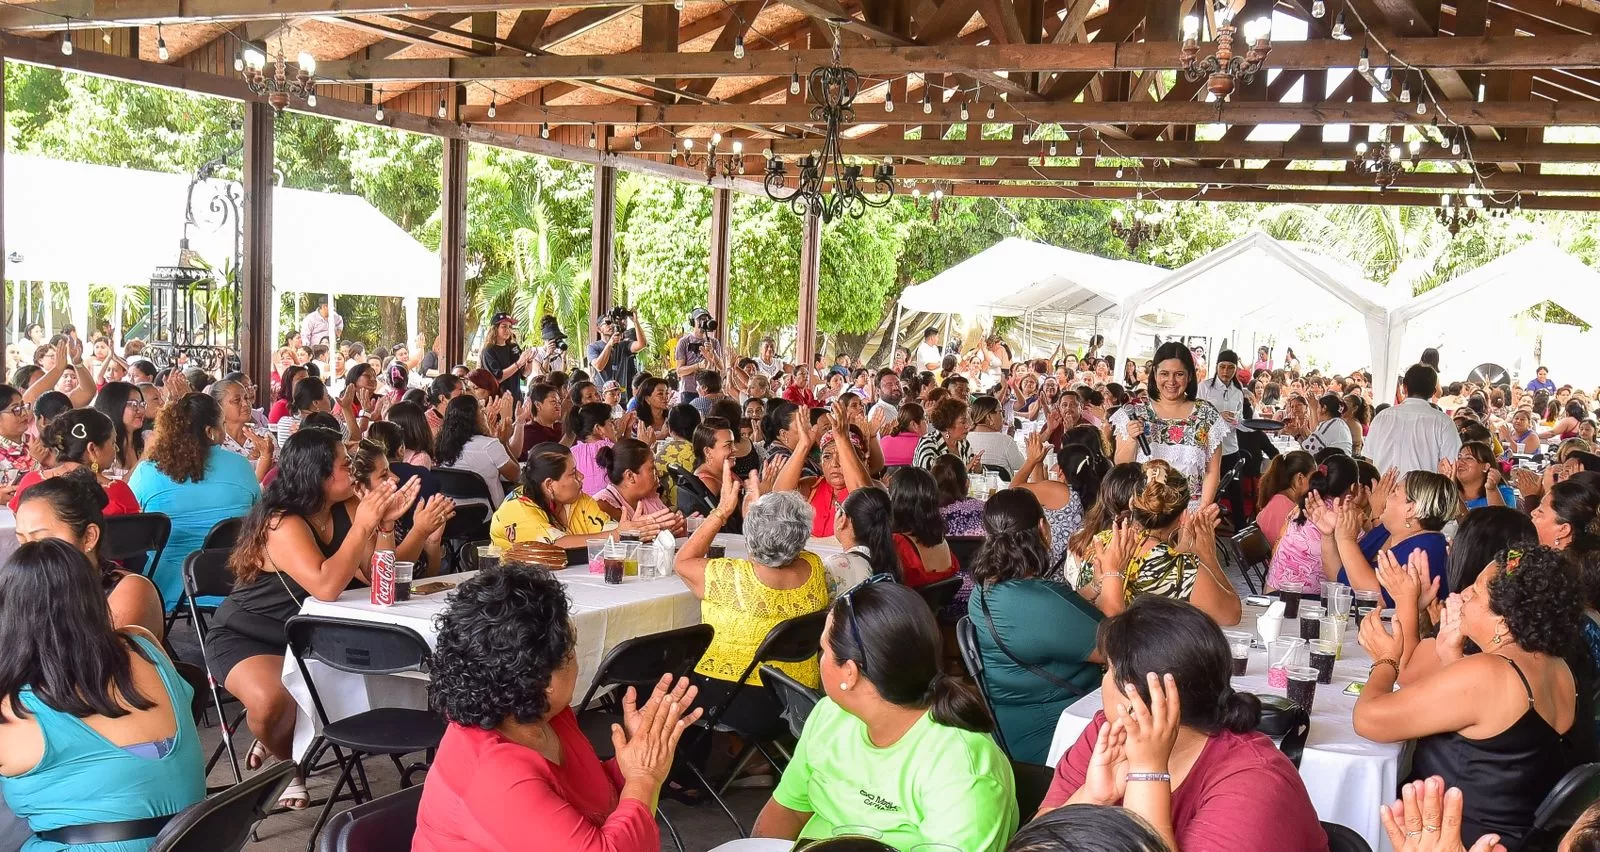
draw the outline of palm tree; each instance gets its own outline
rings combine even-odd
[[[493,164],[481,175],[474,177],[474,208],[469,217],[469,251],[477,271],[475,288],[470,288],[468,313],[485,325],[494,312],[505,311],[529,319],[530,327],[546,314],[554,314],[568,334],[580,339],[587,336],[589,260],[586,245],[555,224],[541,184],[515,181]]]

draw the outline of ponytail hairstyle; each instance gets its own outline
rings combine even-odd
[[[326,385],[320,378],[309,376],[297,384],[293,392],[291,400],[291,414],[302,417],[311,410],[318,403],[326,400],[328,395]]]
[[[92,462],[88,457],[94,448],[113,439],[115,435],[114,425],[106,415],[92,408],[71,409],[53,419],[40,436],[42,443],[54,453],[59,463],[68,461],[89,466]]]
[[[1164,460],[1154,459],[1143,464],[1144,484],[1137,494],[1130,500],[1129,508],[1132,519],[1146,530],[1166,529],[1176,522],[1187,508],[1190,494],[1187,478]]]
[[[940,509],[969,497],[970,482],[965,464],[956,456],[947,453],[936,458],[930,469],[935,485]]]
[[[568,413],[565,426],[568,432],[579,442],[586,442],[596,430],[611,421],[612,408],[604,403],[588,403],[574,406]],[[587,383],[579,383],[575,388]]]
[[[924,410],[921,405],[914,402],[904,402],[898,410],[896,422],[890,433],[891,437],[910,432],[914,424],[926,422]]]
[[[646,463],[653,464],[653,456],[648,446],[643,441],[629,437],[618,440],[614,445],[601,448],[596,454],[595,460],[598,466],[605,471],[608,481],[614,485],[621,485],[628,471],[637,472]]]
[[[857,545],[867,548],[869,563],[873,574],[888,574],[900,581],[902,574],[894,544],[890,520],[892,511],[889,493],[879,486],[868,486],[851,491],[842,504],[842,510],[851,527]]]
[[[391,460],[397,459],[400,451],[404,448],[404,435],[402,427],[393,422],[384,420],[370,423],[364,440],[381,445],[383,449],[383,458]]]
[[[545,482],[560,478],[566,473],[568,465],[573,463],[572,451],[562,443],[546,442],[531,448],[521,474],[522,497],[532,502],[552,518],[556,517],[555,507],[547,498],[542,487]]]
[[[831,630],[823,637],[837,663],[856,662],[861,675],[872,684],[885,702],[907,709],[927,709],[934,723],[980,733],[992,732],[995,724],[978,696],[962,682],[940,671],[942,637],[932,612],[917,592],[897,583],[861,584],[835,601],[831,608]],[[1231,664],[1224,643],[1225,673]]]
[[[1098,500],[1102,480],[1111,467],[1111,461],[1105,457],[1097,430],[1092,442],[1065,442],[1057,454],[1058,467],[1070,488],[1078,497],[1082,506],[1094,506]],[[1069,437],[1083,427],[1075,427],[1069,431]],[[1092,431],[1094,427],[1086,427]]]
[[[1337,393],[1330,392],[1324,394],[1317,398],[1316,403],[1327,419],[1342,419],[1345,408],[1343,400]]]
[[[48,503],[56,520],[70,530],[75,539],[73,544],[88,554],[92,560],[97,560],[98,543],[104,527],[104,510],[109,503],[109,497],[94,475],[87,470],[79,469],[42,480],[19,495],[19,506],[39,500]],[[109,576],[115,566],[104,562],[101,569]],[[116,583],[113,579],[106,588],[107,593]],[[90,527],[95,530],[91,542]]]
[[[1317,463],[1311,453],[1301,450],[1295,450],[1272,458],[1259,480],[1258,489],[1262,506],[1273,497],[1288,490],[1296,476],[1301,475],[1311,476],[1317,469]]]
[[[1206,614],[1189,603],[1156,595],[1140,595],[1121,613],[1100,623],[1097,645],[1102,650],[1119,687],[1134,685],[1145,702],[1150,701],[1146,676],[1170,674],[1176,681],[1181,707],[1181,724],[1209,735],[1225,730],[1240,733],[1253,731],[1260,720],[1261,702],[1252,692],[1236,692],[1231,685],[1231,659],[1227,642],[1219,626]]]
[[[1038,499],[1031,491],[1021,488],[1009,488],[996,493],[985,505],[983,520],[985,540],[971,567],[974,582],[982,586],[1009,580],[1034,578],[1044,575],[1050,567],[1049,549],[1045,542],[1041,526],[1045,520],[1044,510]]]
[[[1144,473],[1140,464],[1132,461],[1113,465],[1105,474],[1098,487],[1097,498],[1092,504],[1085,500],[1081,501],[1087,508],[1083,526],[1069,538],[1068,546],[1072,553],[1081,560],[1087,555],[1092,546],[1095,535],[1111,528],[1114,521],[1125,518],[1131,501],[1144,483]]]
[[[1337,499],[1346,495],[1358,484],[1359,468],[1355,460],[1341,452],[1335,451],[1327,456],[1312,472],[1310,478],[1310,487],[1297,503],[1299,512],[1292,522],[1298,526],[1307,522],[1306,503],[1313,491],[1324,499]]]

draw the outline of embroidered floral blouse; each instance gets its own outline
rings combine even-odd
[[[1130,418],[1126,410],[1136,407],[1147,426],[1146,433],[1151,451],[1148,456],[1141,450],[1135,459],[1141,463],[1153,458],[1165,460],[1188,479],[1191,494],[1190,509],[1198,507],[1206,472],[1211,457],[1223,444],[1231,428],[1221,417],[1217,409],[1206,401],[1196,399],[1190,417],[1179,419],[1160,418],[1148,401],[1119,408],[1111,418],[1113,435],[1123,435]]]

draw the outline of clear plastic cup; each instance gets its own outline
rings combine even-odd
[[[1306,641],[1298,638],[1278,638],[1269,643],[1267,656],[1268,674],[1268,686],[1275,688],[1286,688],[1287,680],[1287,669],[1291,667],[1306,666],[1309,662],[1309,658]]]
[[[1252,634],[1242,631],[1224,630],[1224,635],[1228,642],[1232,661],[1232,676],[1239,676],[1247,674],[1248,662],[1252,644]]]
[[[1339,643],[1316,639],[1309,642],[1309,655],[1311,667],[1317,670],[1319,684],[1330,684],[1334,665],[1338,658],[1339,650]]]
[[[1286,696],[1293,703],[1305,709],[1308,713],[1312,711],[1318,678],[1318,670],[1308,666],[1289,666],[1286,671]]]
[[[1300,638],[1308,640],[1319,638],[1319,621],[1327,614],[1325,608],[1319,604],[1301,603],[1298,624]]]

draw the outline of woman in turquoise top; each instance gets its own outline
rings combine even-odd
[[[169,817],[205,797],[203,758],[190,707],[193,694],[151,636],[138,626],[113,630],[97,570],[67,541],[46,540],[22,544],[0,571],[0,685],[0,791],[15,814],[27,821],[34,835],[22,848],[27,852],[143,852]],[[116,840],[74,844],[73,832],[87,826]]]
[[[128,482],[144,511],[167,514],[173,529],[153,576],[167,613],[175,608],[182,589],[181,566],[190,554],[200,549],[206,535],[219,521],[246,515],[260,495],[260,486],[249,461],[218,446],[224,436],[220,406],[211,396],[192,392],[163,408],[158,416],[155,437],[145,459],[134,470]]]
[[[985,674],[984,683],[1004,744],[1013,760],[1042,765],[1064,707],[1099,687],[1104,671],[1096,646],[1096,632],[1103,615],[1080,595],[1063,583],[1042,579],[1050,564],[1049,528],[1042,505],[1030,491],[1014,487],[1000,492],[989,499],[984,512],[984,545],[971,567],[975,586],[966,610],[974,625]]]

